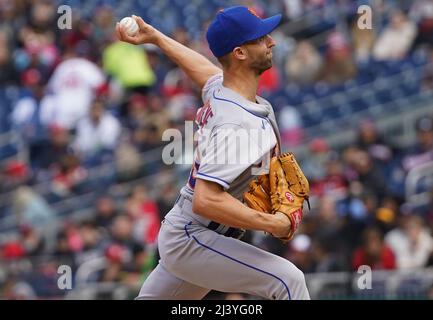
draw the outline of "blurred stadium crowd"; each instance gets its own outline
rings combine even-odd
[[[137,47],[118,42],[114,33],[114,25],[121,17],[136,14],[184,44],[197,50],[212,59],[204,37],[206,26],[218,8],[235,4],[231,1],[179,0],[152,1],[124,0],[62,1],[72,7],[72,29],[60,30],[57,26],[59,3],[53,0],[0,0],[0,299],[63,298],[69,291],[59,290],[57,267],[64,263],[73,269],[73,287],[102,283],[126,286],[129,290],[127,297],[132,298],[158,259],[156,240],[161,220],[171,207],[189,172],[189,164],[168,166],[161,162],[162,134],[168,128],[184,129],[185,121],[193,120],[200,103],[200,93],[178,68],[151,45]],[[330,0],[240,1],[264,16],[284,12],[284,24],[276,34],[275,67],[264,74],[258,91],[275,105],[285,150],[305,149],[300,162],[311,184],[313,209],[307,213],[297,236],[288,246],[262,234],[249,232],[245,240],[289,259],[306,273],[352,271],[365,264],[376,270],[416,270],[433,265],[433,183],[427,179],[419,188],[431,194],[424,201],[413,204],[406,197],[406,177],[411,170],[433,163],[433,111],[406,124],[416,131],[409,139],[400,140],[379,129],[381,120],[411,111],[431,101],[433,85],[433,1],[373,1],[373,30],[357,28],[357,7],[369,1]],[[327,140],[328,135],[348,129],[356,133],[356,138],[346,144],[334,145]],[[429,287],[423,288],[421,296],[433,295]],[[110,295],[96,294],[89,298],[114,298]],[[192,150],[184,150],[185,160],[190,159]],[[249,298],[242,295],[230,295],[226,298]]]

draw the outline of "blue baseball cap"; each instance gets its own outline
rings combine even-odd
[[[220,11],[210,25],[207,32],[206,36],[210,49],[216,58],[221,57],[232,51],[236,47],[253,40],[257,39],[270,33],[278,26],[281,20],[281,14],[275,15],[265,19],[261,19],[252,9],[244,6],[233,6]]]

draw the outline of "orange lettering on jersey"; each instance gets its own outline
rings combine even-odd
[[[201,127],[207,124],[209,118],[213,116],[213,113],[208,100],[203,107],[198,110],[196,117],[196,123]]]

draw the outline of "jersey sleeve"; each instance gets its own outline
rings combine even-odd
[[[213,129],[209,139],[201,143],[202,147],[199,144],[200,160],[200,164],[196,174],[196,178],[217,183],[225,189],[229,188],[231,183],[249,167],[253,164],[257,163],[263,156],[263,152],[255,139],[241,126],[237,124],[225,124]]]
[[[217,86],[222,83],[223,79],[223,75],[221,72],[220,74],[216,74],[208,79],[204,86],[202,90],[202,99],[204,103],[209,100],[213,91],[216,87]]]

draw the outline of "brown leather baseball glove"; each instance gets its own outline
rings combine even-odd
[[[244,202],[252,209],[266,213],[272,213],[272,208],[270,196],[270,188],[269,175],[262,175],[257,178],[251,181],[249,185],[249,190],[244,193]]]
[[[270,165],[269,175],[262,175],[252,181],[249,186],[249,190],[244,193],[244,201],[249,207],[262,212],[273,214],[280,212],[286,215],[290,220],[291,226],[289,235],[285,238],[278,238],[284,241],[288,241],[292,239],[294,234],[302,220],[303,216],[303,202],[307,201],[309,207],[309,183],[292,153],[287,153],[282,155],[272,157]]]

